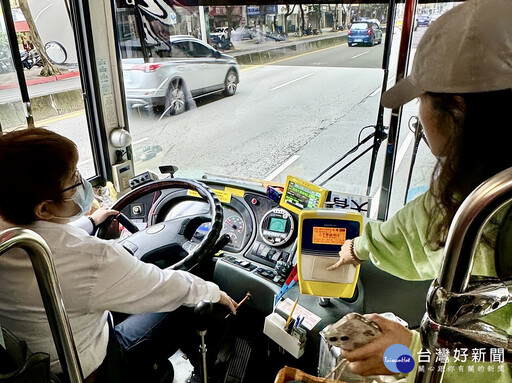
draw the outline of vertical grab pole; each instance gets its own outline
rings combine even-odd
[[[27,252],[30,258],[38,284],[60,362],[63,372],[68,376],[71,383],[83,383],[83,375],[80,364],[71,329],[62,298],[62,294],[50,250],[42,237],[30,230],[17,228],[13,228],[0,232],[0,256],[12,248],[20,248]]]

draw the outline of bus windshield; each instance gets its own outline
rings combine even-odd
[[[116,10],[125,88],[136,173],[148,170],[159,174],[158,166],[162,164],[177,165],[179,177],[201,177],[206,174],[240,177],[282,183],[288,174],[312,181],[329,165],[344,155],[351,160],[373,144],[372,138],[356,149],[363,139],[375,131],[383,78],[382,62],[388,6],[381,4],[352,5],[332,4],[306,5],[268,5],[256,6],[234,5],[203,7],[172,7],[156,0],[150,5],[120,8]],[[360,195],[366,194],[371,150],[336,177],[325,181],[347,162],[339,164],[317,181],[332,190]],[[400,30],[398,25],[394,30],[391,74],[395,72]],[[425,186],[429,172],[422,172],[411,184],[412,188]],[[408,172],[404,170],[398,183],[403,183],[395,206],[401,205]],[[418,112],[415,100],[404,115],[405,125]],[[378,189],[382,165],[378,165],[370,195]],[[432,166],[427,149],[420,165]],[[410,145],[413,133],[406,131],[403,136]],[[414,45],[422,37],[422,27],[414,37]],[[385,152],[379,151],[379,162]],[[359,22],[371,18],[373,22]],[[362,31],[355,27],[365,25]]]
[[[270,4],[249,6],[229,3],[212,6],[185,6],[161,0],[147,2],[115,1],[112,11],[115,31],[114,48],[119,54],[121,88],[124,98],[106,104],[112,107],[119,102],[126,103],[127,117],[126,126],[132,137],[131,153],[121,153],[123,160],[133,160],[135,175],[149,170],[160,177],[159,165],[177,165],[176,177],[191,178],[216,175],[262,180],[281,185],[288,174],[314,182],[330,190],[378,199],[386,149],[386,125],[389,119],[389,110],[384,110],[383,124],[377,127],[385,70],[383,66],[387,32],[392,32],[386,89],[394,85],[405,5],[396,4],[393,27],[387,25],[389,6],[383,3],[345,4]],[[33,100],[35,125],[47,127],[67,136],[77,143],[80,153],[79,167],[86,178],[97,176],[99,171],[91,143],[103,141],[93,133],[87,137],[87,124],[81,92],[77,54],[72,39],[74,32],[66,17],[66,2],[54,3],[43,1],[29,7],[49,60],[61,70],[52,83],[38,74],[40,70],[32,55],[23,60],[29,93]],[[403,107],[390,213],[400,208],[405,200],[426,188],[434,161],[426,145],[415,142],[414,128],[419,104],[415,100]],[[20,99],[14,84],[13,62],[6,49],[3,60],[5,68],[2,92],[4,102],[15,104]],[[432,20],[453,7],[455,3],[418,4],[417,15],[431,15]],[[412,41],[411,59],[420,38],[429,26],[416,23]],[[20,125],[21,109],[13,119],[1,124],[4,131]],[[17,28],[22,28],[27,11],[13,8]],[[25,51],[37,52],[25,34],[20,33]],[[54,15],[60,15],[65,22],[56,25]],[[99,72],[107,62],[97,61]],[[409,165],[414,154],[414,172]],[[100,87],[100,91],[110,92],[109,87]],[[372,145],[378,149],[372,157]]]

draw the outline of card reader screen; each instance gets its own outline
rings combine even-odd
[[[295,183],[290,180],[287,191],[284,201],[300,209],[309,208],[318,208],[320,198],[321,194],[306,187]]]
[[[275,232],[283,233],[287,230],[286,229],[287,220],[282,218],[275,217],[271,217],[270,220],[268,230]]]
[[[346,228],[326,227],[319,227],[315,226],[313,229],[313,235],[312,242],[313,244],[332,245],[341,245],[345,242],[346,238]]]

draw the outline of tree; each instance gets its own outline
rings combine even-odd
[[[331,4],[328,4],[328,8],[329,12],[331,12],[333,16],[333,27],[331,31],[335,33],[338,29],[339,25],[339,13],[338,4],[334,4],[334,8],[331,7]]]
[[[294,4],[292,8],[290,10],[290,5],[286,4],[286,12],[284,15],[284,21],[283,30],[283,34],[287,35],[287,20],[290,15],[293,14],[294,10],[296,5]]]
[[[299,4],[299,8],[301,20],[301,35],[305,33],[306,28],[305,23],[305,17],[304,10],[302,4]]]
[[[42,69],[40,73],[41,76],[52,76],[64,72],[60,68],[53,64],[48,57],[45,50],[40,36],[38,32],[28,4],[28,0],[19,0],[19,6],[22,11],[28,25],[32,39],[32,43],[36,48],[43,63]]]
[[[233,22],[232,18],[234,9],[234,6],[226,6],[226,15],[228,26],[228,38],[231,38],[231,31],[233,27]]]

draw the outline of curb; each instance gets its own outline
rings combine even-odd
[[[80,75],[78,70],[76,70],[56,75],[57,76],[40,77],[33,79],[26,80],[27,86],[56,81],[73,77],[77,77]],[[4,84],[0,85],[0,90],[18,88],[18,83],[10,83],[8,84]]]
[[[256,49],[252,50],[236,52],[226,52],[236,58],[238,63],[240,66],[249,65],[259,65],[278,60],[292,57],[308,51],[312,49],[319,49],[331,47],[340,44],[346,43],[347,39],[347,34],[340,34],[338,35],[328,35],[319,37],[312,39],[296,40],[287,42],[264,49],[260,50]]]

